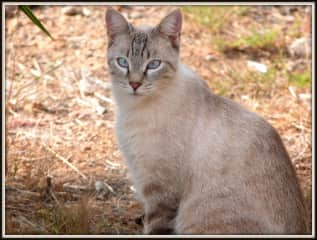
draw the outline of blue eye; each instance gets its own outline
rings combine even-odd
[[[156,59],[157,60],[155,60],[149,61],[151,62],[147,65],[147,69],[155,69],[159,67],[161,63],[161,61]]]
[[[129,66],[129,65],[126,59],[122,57],[118,57],[117,60],[117,64],[118,62],[119,66],[126,68],[130,67]]]

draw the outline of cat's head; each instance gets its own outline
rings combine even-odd
[[[156,27],[148,27],[138,28],[127,22],[126,20],[119,12],[109,8],[106,13],[106,24],[108,39],[108,54],[107,52],[109,71],[111,76],[113,88],[118,92],[128,95],[137,96],[148,96],[167,87],[177,72],[179,60],[179,55],[180,37],[182,22],[182,17],[179,10],[175,10],[165,17],[161,21]]]

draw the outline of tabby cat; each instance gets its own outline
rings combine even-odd
[[[287,152],[276,130],[261,117],[230,100],[214,94],[203,80],[180,61],[180,39],[182,23],[182,15],[178,9],[168,15],[155,27],[136,27],[129,23],[119,12],[109,7],[106,13],[106,24],[108,40],[108,64],[112,85],[112,91],[117,105],[116,116],[116,136],[119,147],[127,163],[139,199],[143,204],[145,214],[143,234],[306,234],[306,209],[297,177]]]

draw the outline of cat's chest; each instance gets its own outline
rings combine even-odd
[[[119,146],[121,150],[126,156],[127,158],[132,159],[137,158],[146,154],[156,152],[160,145],[163,139],[162,140],[164,129],[164,123],[158,119],[154,116],[148,115],[140,116],[118,115],[116,123],[116,135]]]
[[[116,137],[120,150],[128,164],[139,165],[160,163],[165,165],[165,161],[171,161],[171,159],[177,159],[182,158],[186,147],[186,142],[190,135],[183,131],[188,124],[181,114],[176,114],[172,108],[168,108],[161,105],[156,105],[161,107],[159,107],[148,109],[140,109],[136,112],[117,112],[116,119]]]

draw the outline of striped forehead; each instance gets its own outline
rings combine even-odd
[[[137,32],[139,33],[135,33],[132,37],[131,44],[129,51],[129,57],[136,58],[142,58],[146,55],[144,54],[148,54],[148,50],[146,48],[148,39],[148,35],[146,33],[142,32]]]

